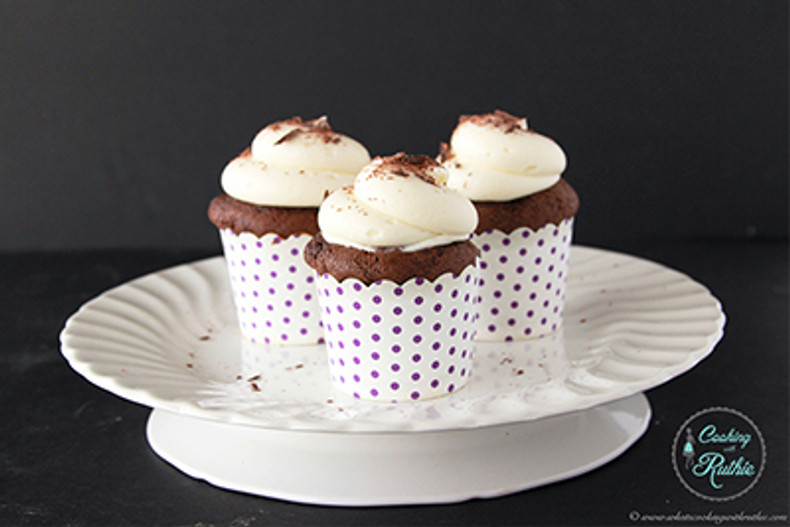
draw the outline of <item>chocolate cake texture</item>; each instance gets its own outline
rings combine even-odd
[[[317,215],[317,207],[293,207],[265,206],[253,204],[238,200],[226,194],[220,194],[211,201],[208,210],[208,216],[211,222],[219,229],[229,229],[236,234],[247,232],[251,233],[258,237],[271,233],[276,234],[284,238],[295,234],[308,234],[313,235],[318,232]]]
[[[327,242],[319,232],[305,247],[305,262],[320,274],[328,273],[339,281],[349,278],[355,278],[368,285],[380,280],[387,279],[400,284],[417,277],[433,280],[448,272],[459,276],[468,265],[474,265],[480,253],[479,249],[469,241],[464,241],[431,247],[421,250],[405,252],[397,248],[381,248],[373,251],[369,251]]]
[[[563,220],[573,217],[579,209],[579,198],[573,188],[564,179],[560,179],[556,184],[543,191],[510,201],[500,202],[474,202],[479,218],[479,222],[475,232],[479,234],[494,229],[504,232],[510,232],[518,228],[525,227],[536,230],[548,224],[560,224]]]

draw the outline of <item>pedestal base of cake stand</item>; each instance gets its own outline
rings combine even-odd
[[[363,506],[444,503],[506,495],[576,476],[608,463],[629,448],[647,429],[651,414],[649,403],[643,393],[592,408],[528,422],[479,428],[426,432],[361,433],[296,431],[227,424],[155,409],[149,417],[147,434],[150,445],[159,456],[186,474],[221,488],[290,501],[322,505]]]

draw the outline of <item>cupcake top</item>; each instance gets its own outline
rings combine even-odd
[[[478,223],[477,212],[468,198],[446,186],[448,174],[444,168],[428,156],[399,153],[388,157],[377,157],[360,171],[352,186],[344,187],[329,195],[319,208],[318,221],[322,236],[327,242],[369,251],[385,248],[395,248],[407,252],[467,240]]]
[[[493,113],[461,116],[448,144],[442,142],[439,160],[449,173],[448,186],[457,190],[474,201],[510,201],[545,190],[558,182],[567,163],[565,154],[558,144],[551,139],[528,129],[526,118],[520,118],[498,110]]]
[[[355,140],[333,130],[324,116],[305,122],[299,117],[269,124],[257,134],[248,148],[226,166],[221,176],[221,185],[225,193],[238,200],[257,205],[287,207],[318,207],[326,193],[351,183],[360,169],[370,161],[370,155],[364,146]]]

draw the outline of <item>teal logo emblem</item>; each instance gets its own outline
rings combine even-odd
[[[673,442],[672,459],[675,472],[681,483],[691,492],[701,498],[713,501],[725,501],[734,499],[745,494],[757,483],[763,471],[766,460],[766,447],[762,434],[754,422],[744,414],[735,410],[717,407],[703,410],[695,414],[680,426]]]

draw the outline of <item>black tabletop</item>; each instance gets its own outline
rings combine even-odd
[[[629,525],[664,522],[711,523],[717,519],[735,524],[787,524],[788,507],[788,248],[786,243],[704,241],[623,243],[610,249],[645,257],[679,270],[707,286],[722,303],[727,319],[724,336],[712,354],[692,370],[647,393],[653,413],[648,431],[633,447],[609,464],[573,479],[502,497],[447,505],[353,508],[309,506],[222,490],[184,475],[156,456],[146,442],[145,425],[151,409],[121,399],[92,385],[71,370],[59,353],[58,335],[67,317],[88,299],[133,277],[208,255],[197,251],[115,251],[0,255],[1,329],[4,338],[0,355],[0,416],[3,426],[0,436],[0,525],[292,525],[315,524],[458,525]],[[703,500],[684,488],[674,474],[671,459],[672,442],[679,426],[696,411],[715,406],[731,407],[750,417],[762,433],[768,451],[764,471],[754,487],[741,497],[721,503]]]

